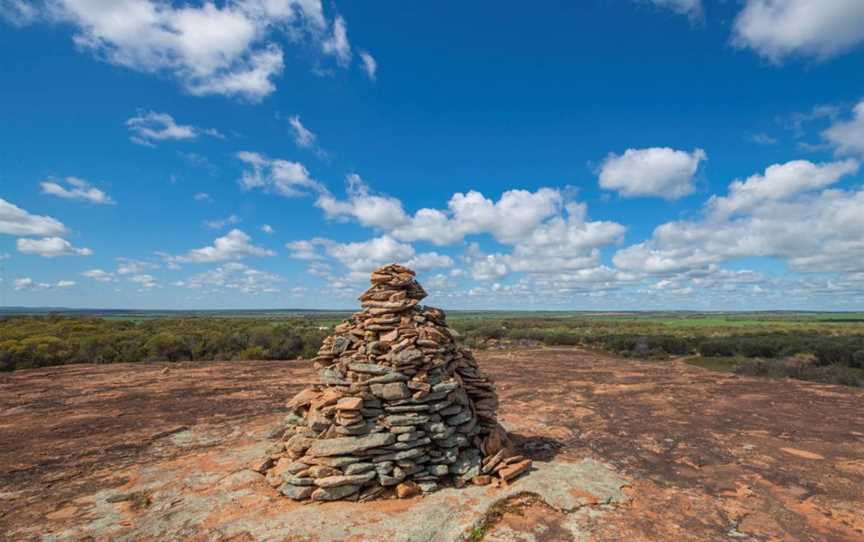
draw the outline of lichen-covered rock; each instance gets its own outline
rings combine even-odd
[[[284,495],[295,500],[326,501],[344,499],[365,501],[387,495],[406,497],[435,490],[444,484],[487,483],[494,477],[509,480],[530,469],[530,461],[512,452],[506,432],[496,421],[498,401],[493,382],[481,372],[470,351],[456,344],[456,332],[448,327],[444,311],[419,304],[427,294],[417,282],[413,271],[395,263],[372,272],[372,287],[360,297],[363,310],[335,327],[334,334],[325,339],[314,363],[321,373],[317,382],[288,401],[290,423],[285,423],[282,439],[257,466],[268,473],[266,479]]]

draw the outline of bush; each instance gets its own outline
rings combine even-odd
[[[734,368],[736,374],[752,376],[789,378],[831,384],[864,387],[864,371],[839,365],[817,366],[793,363],[776,360],[745,360]]]
[[[266,360],[271,359],[270,355],[268,354],[266,350],[259,346],[251,346],[238,353],[236,356],[236,360]]]

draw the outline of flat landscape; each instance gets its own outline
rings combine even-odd
[[[11,540],[456,540],[624,540],[862,540],[864,497],[864,389],[786,379],[763,379],[696,367],[675,359],[659,362],[634,360],[574,347],[494,348],[477,354],[482,369],[495,378],[501,400],[499,419],[511,431],[521,452],[535,460],[535,470],[514,481],[509,489],[480,488],[397,501],[300,505],[282,498],[247,466],[260,457],[286,413],[285,402],[315,378],[309,361],[284,361],[81,364],[16,371],[0,375],[0,538]],[[559,488],[541,487],[551,475]]]

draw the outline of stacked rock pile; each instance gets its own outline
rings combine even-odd
[[[493,382],[480,371],[470,351],[455,344],[456,332],[447,327],[444,311],[418,304],[427,295],[411,270],[395,263],[372,272],[372,287],[359,298],[364,309],[336,327],[335,334],[326,339],[315,360],[321,379],[289,401],[289,414],[283,440],[270,449],[264,461],[257,467],[282,494],[296,500],[326,501],[343,499],[362,500],[391,496],[406,497],[435,490],[442,485],[505,483],[531,468],[531,461],[513,453],[506,431],[495,420],[498,401]]]

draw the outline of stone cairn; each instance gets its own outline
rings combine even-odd
[[[437,490],[441,485],[503,484],[530,469],[532,461],[514,453],[506,432],[496,419],[498,401],[493,382],[480,371],[471,352],[455,343],[456,331],[447,327],[444,311],[418,304],[427,295],[411,270],[395,263],[372,272],[372,287],[360,297],[363,310],[335,327],[335,334],[326,338],[315,360],[321,380],[289,400],[285,434],[255,469],[266,474],[268,483],[289,498],[302,501],[366,500],[396,496],[402,498]]]

